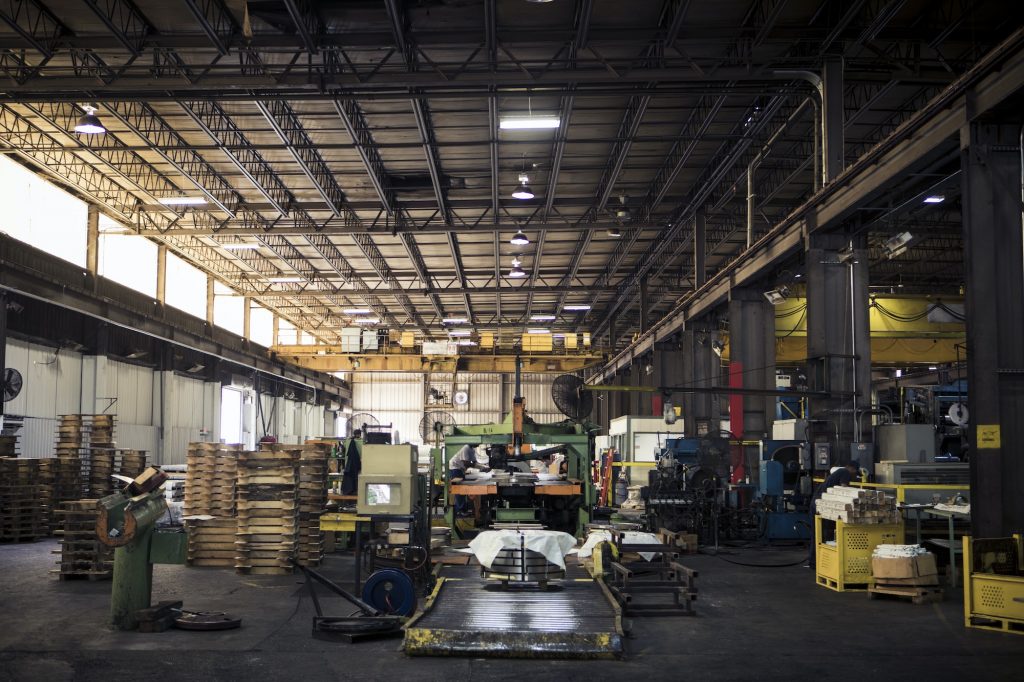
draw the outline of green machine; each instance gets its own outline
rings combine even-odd
[[[537,424],[526,415],[525,402],[520,394],[520,375],[518,362],[512,412],[500,423],[452,427],[450,435],[446,435],[441,463],[445,468],[445,519],[456,535],[461,535],[452,499],[452,495],[464,495],[473,500],[478,526],[486,527],[495,524],[537,524],[581,537],[597,499],[592,472],[594,457],[594,434],[599,427],[585,420],[592,405],[566,405],[556,402],[569,419],[555,424]],[[466,445],[477,445],[486,449],[494,475],[488,480],[448,480],[447,461]],[[565,455],[565,476],[536,478],[524,472],[522,463],[557,454]]]
[[[99,500],[96,533],[102,543],[115,548],[111,605],[111,623],[118,630],[134,630],[139,626],[138,612],[151,606],[153,564],[185,564],[187,552],[186,535],[181,528],[167,529],[156,528],[156,522],[167,513],[167,506],[161,486],[168,477],[161,470],[150,467],[122,490]]]

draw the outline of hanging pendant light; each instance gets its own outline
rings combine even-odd
[[[510,243],[517,246],[525,246],[530,243],[528,238],[522,230],[523,229],[519,229],[513,237],[511,238]]]
[[[523,200],[533,199],[535,195],[530,186],[527,174],[522,173],[518,176],[519,184],[512,193],[512,198]]]
[[[620,228],[616,226],[612,226],[607,229],[607,236],[615,238],[620,238],[622,234]]]
[[[524,278],[528,275],[521,267],[521,262],[518,258],[514,258],[512,262],[512,268],[508,276],[510,278],[519,279]]]
[[[74,133],[85,134],[102,134],[107,132],[107,130],[98,117],[95,112],[97,111],[96,107],[89,105],[83,105],[82,107],[85,112],[79,119],[74,128]]]

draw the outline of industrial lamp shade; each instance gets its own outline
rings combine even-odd
[[[107,130],[95,113],[95,109],[91,107],[85,109],[86,113],[80,117],[73,131],[80,134],[104,134]]]
[[[523,200],[533,199],[535,195],[530,186],[529,185],[529,179],[527,175],[521,174],[519,177],[519,184],[512,193],[512,198]]]
[[[612,226],[614,227],[608,227],[607,234],[610,237],[617,238],[621,237],[622,233],[620,228]]]
[[[518,246],[524,246],[530,243],[528,238],[521,229],[516,232],[516,234],[511,238],[510,243]]]

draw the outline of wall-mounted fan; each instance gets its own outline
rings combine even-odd
[[[453,416],[449,413],[441,411],[431,411],[424,414],[420,422],[419,427],[420,435],[423,443],[428,444],[433,444],[434,447],[440,447],[441,442],[449,435],[453,433],[456,426],[456,422]]]
[[[359,430],[365,435],[368,427],[373,427],[380,426],[380,422],[376,417],[369,413],[354,413],[349,417],[347,428],[348,436],[352,436],[355,430]]]
[[[18,396],[23,386],[23,379],[21,374],[16,368],[5,368],[3,371],[2,380],[0,380],[0,392],[3,402],[7,402],[12,400]]]
[[[551,393],[553,401],[560,411],[569,418],[575,421],[582,421],[590,415],[594,406],[594,397],[592,392],[585,389],[585,382],[575,375],[565,374],[557,377],[552,384]]]

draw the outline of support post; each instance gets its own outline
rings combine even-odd
[[[832,182],[844,169],[844,86],[843,61],[839,58],[830,58],[825,61],[823,69],[822,88],[822,111],[824,174],[826,182]]]
[[[645,333],[649,329],[650,303],[648,293],[648,281],[647,277],[643,277],[640,281],[640,329],[641,333]]]
[[[729,310],[729,349],[730,385],[747,388],[770,389],[775,388],[775,309],[758,289],[741,288],[730,291]],[[770,435],[775,409],[775,398],[762,396],[731,396],[731,430],[740,440],[755,441]],[[734,483],[749,476],[752,481],[758,476],[759,466],[757,462],[758,450],[755,446],[745,446],[740,472],[734,462]]]
[[[0,289],[0,379],[6,368],[7,321],[7,311],[8,295],[5,290]],[[3,429],[4,401],[0,398],[0,429]]]
[[[1001,537],[1024,530],[1024,497],[1019,493],[1024,483],[1024,460],[1018,451],[1024,435],[1024,337],[1024,299],[1020,296],[1024,281],[1024,241],[1021,204],[1024,167],[1021,149],[1022,133],[1020,123],[974,121],[961,130],[963,206],[963,231],[965,246],[967,334],[967,359],[969,386],[971,497],[972,536],[979,537]]]
[[[167,261],[168,247],[164,244],[158,245],[157,260],[157,269],[156,296],[157,300],[162,307],[166,304],[166,287]]]
[[[696,211],[695,217],[694,240],[694,283],[695,289],[698,289],[706,283],[707,274],[706,269],[706,213],[703,206]]]
[[[851,457],[850,444],[870,440],[862,430],[858,415],[870,407],[871,367],[868,284],[868,253],[863,239],[852,240],[842,235],[833,234],[812,237],[807,252],[807,316],[808,378],[811,389],[832,392],[834,397],[810,401],[812,440],[833,443],[832,464],[846,463]],[[868,454],[857,453],[858,462],[870,469],[872,462],[862,461]]]
[[[88,204],[87,211],[86,269],[89,275],[92,287],[95,290],[98,274],[99,244],[99,208],[94,204]]]
[[[717,384],[718,356],[713,352],[712,345],[716,339],[716,334],[696,326],[680,334],[680,373],[681,377],[676,385],[706,388]],[[716,396],[708,393],[684,394],[682,401],[685,434],[689,437],[702,437],[710,434],[717,435],[719,430],[715,405]]]
[[[251,335],[251,317],[252,299],[249,297],[244,297],[243,302],[244,307],[243,310],[243,338],[248,341]]]
[[[208,276],[207,279],[206,304],[206,321],[211,332],[214,325],[215,291],[215,282],[213,278]]]

